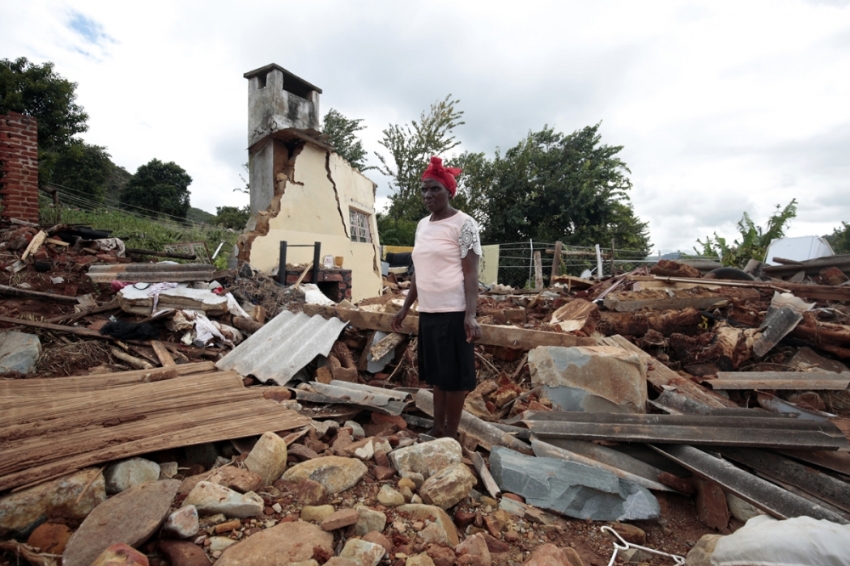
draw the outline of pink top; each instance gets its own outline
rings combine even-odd
[[[414,249],[412,253],[418,297],[418,311],[433,313],[466,311],[464,287],[464,280],[461,260],[471,250],[480,257],[482,253],[479,237],[479,229],[474,219],[459,210],[454,216],[438,221],[431,221],[429,216],[419,221],[416,231]]]

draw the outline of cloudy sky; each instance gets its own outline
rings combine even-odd
[[[179,163],[192,177],[192,205],[213,212],[216,206],[245,204],[247,198],[234,192],[247,159],[247,71],[274,62],[322,88],[322,114],[330,107],[365,121],[364,142],[369,151],[383,149],[376,143],[387,124],[408,121],[449,93],[460,99],[466,123],[456,131],[463,149],[488,152],[515,145],[527,132],[549,124],[566,133],[601,121],[603,143],[625,146],[621,155],[632,171],[634,209],[649,225],[655,250],[691,250],[696,239],[712,232],[731,237],[744,210],[761,225],[776,205],[799,199],[799,211],[788,235],[823,235],[850,218],[850,0],[682,1],[518,2],[484,1],[154,1],[142,2],[31,0],[0,3],[0,57],[55,62],[57,72],[78,84],[78,101],[91,116],[85,141],[107,147],[115,162],[131,172],[152,158]],[[380,198],[388,195],[386,180],[374,175]]]

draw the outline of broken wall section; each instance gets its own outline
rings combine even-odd
[[[37,223],[39,219],[38,198],[38,158],[37,119],[11,112],[0,117],[0,206],[2,206],[2,216]]]

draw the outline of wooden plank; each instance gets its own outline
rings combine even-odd
[[[561,257],[562,243],[561,241],[556,241],[553,260],[550,277],[550,286],[554,285],[556,276],[559,274],[559,269]]]
[[[818,380],[814,379],[741,379],[737,380],[727,379],[702,380],[716,390],[833,390],[837,391],[846,390],[850,384],[850,380],[822,379]]]
[[[21,289],[4,285],[0,285],[0,295],[4,295],[21,297],[58,302],[77,303],[77,298],[63,295],[34,291],[25,289]],[[5,319],[4,322],[14,321],[14,323],[18,323],[18,319]]]
[[[39,231],[33,238],[29,243],[27,247],[23,253],[21,257],[22,261],[26,260],[30,254],[33,254],[37,252],[47,237],[47,233],[43,231]]]
[[[394,332],[387,335],[371,347],[370,354],[373,360],[380,360],[404,341],[408,337]]]
[[[524,329],[513,327],[481,324],[482,338],[476,342],[479,344],[492,345],[528,350],[538,346],[563,346],[567,347],[596,345],[596,339],[559,333]],[[311,316],[320,315],[326,318],[337,317],[358,328],[393,332],[391,325],[393,314],[369,312],[328,306],[312,305],[304,305],[303,312]],[[402,333],[413,334],[418,334],[418,316],[407,316],[402,325]]]
[[[536,290],[540,290],[543,289],[543,279],[542,266],[541,251],[535,251],[533,257],[534,265],[535,287]]]
[[[465,450],[466,454],[470,458],[484,485],[491,497],[498,500],[501,494],[501,491],[491,474],[482,456],[477,452]]]
[[[155,354],[163,367],[168,367],[175,366],[176,363],[167,348],[158,340],[151,340],[150,342]]]
[[[841,524],[848,523],[840,515],[791,493],[786,490],[736,467],[728,462],[690,446],[651,446],[650,447],[699,476],[714,482],[763,511],[779,519],[805,516],[832,521]]]
[[[788,371],[786,372],[774,371],[754,372],[742,372],[720,371],[717,374],[717,380],[726,380],[726,379],[739,381],[746,380],[803,380],[810,379],[818,381],[823,380],[830,380],[843,381],[850,380],[850,372],[844,372],[838,373],[825,371],[803,372]]]
[[[604,299],[604,306],[610,310],[621,312],[630,312],[644,309],[663,310],[679,310],[691,307],[702,310],[707,309],[719,302],[734,299],[757,301],[760,297],[758,290],[743,288],[719,288],[715,290],[696,287],[692,289],[677,289],[630,291],[622,291],[609,294]]]
[[[768,289],[784,292],[792,292],[795,296],[811,300],[829,300],[841,302],[850,302],[850,286],[844,285],[835,286],[823,285],[811,285],[794,283],[783,281],[775,281],[768,283],[757,281],[737,281],[689,278],[656,276],[629,276],[629,280],[636,281],[662,281],[676,283],[691,283],[702,285],[736,287],[746,287]]]

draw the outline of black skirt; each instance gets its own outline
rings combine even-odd
[[[419,378],[430,385],[446,391],[472,391],[476,385],[474,354],[474,343],[467,343],[464,324],[465,312],[433,313],[419,313],[418,360]]]

